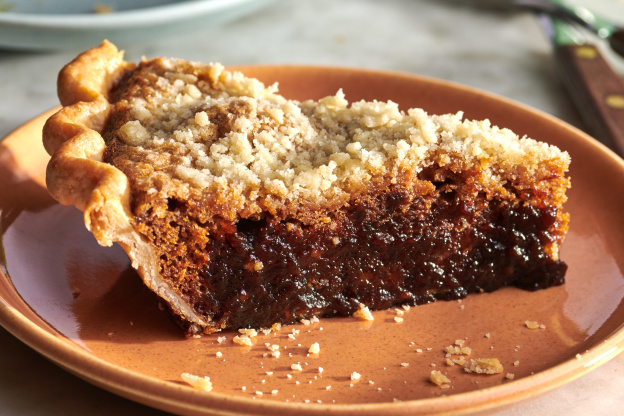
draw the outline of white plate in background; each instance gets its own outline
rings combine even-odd
[[[84,48],[98,44],[104,39],[120,44],[149,42],[164,37],[224,23],[255,12],[274,0],[87,0],[0,0],[0,48],[31,50],[56,50],[70,48]],[[101,7],[110,9],[108,13],[102,13]]]

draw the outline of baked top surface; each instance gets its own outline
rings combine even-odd
[[[562,175],[569,163],[569,156],[555,147],[526,138],[520,138],[510,131],[493,126],[487,121],[462,120],[462,114],[430,115],[419,109],[400,110],[394,102],[348,102],[341,90],[317,102],[288,100],[277,94],[277,86],[266,87],[258,81],[224,70],[220,64],[206,65],[158,58],[140,63],[112,92],[111,118],[103,133],[109,148],[106,158],[133,179],[133,186],[155,196],[162,192],[183,199],[194,199],[223,218],[252,217],[266,211],[279,216],[310,217],[310,212],[331,211],[368,192],[394,185],[419,188],[417,175],[424,169],[435,164],[453,171],[478,170],[478,183],[490,192],[505,193],[506,183],[515,182],[539,188],[542,180]]]

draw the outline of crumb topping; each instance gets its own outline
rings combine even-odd
[[[316,102],[288,100],[278,94],[276,85],[266,87],[260,82],[226,70],[219,64],[207,65],[158,58],[140,63],[127,82],[130,86],[115,105],[112,118],[116,130],[105,134],[107,141],[115,139],[119,150],[130,151],[139,159],[152,166],[157,175],[147,175],[144,186],[155,194],[163,190],[161,173],[194,196],[213,203],[225,218],[240,216],[244,218],[266,211],[274,213],[343,206],[352,196],[392,184],[409,185],[420,170],[435,163],[441,166],[459,164],[466,169],[475,166],[483,170],[481,182],[502,186],[508,177],[527,176],[537,182],[550,176],[550,170],[566,170],[570,157],[555,147],[526,138],[520,138],[509,130],[492,126],[489,121],[462,120],[462,113],[443,115],[429,115],[420,109],[400,110],[395,102],[363,101],[349,103],[341,90]],[[262,264],[254,264],[255,270],[261,269]]]

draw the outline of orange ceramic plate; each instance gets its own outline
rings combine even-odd
[[[364,323],[353,318],[323,319],[317,323],[286,326],[276,333],[257,335],[251,348],[232,344],[233,332],[186,340],[158,307],[158,300],[141,284],[120,247],[101,248],[87,231],[78,210],[58,205],[48,196],[43,182],[48,158],[42,147],[40,130],[48,114],[42,115],[14,132],[0,144],[0,204],[3,254],[0,276],[0,323],[20,339],[62,367],[103,388],[145,404],[177,413],[236,414],[430,414],[483,411],[511,404],[562,385],[599,365],[624,350],[624,192],[624,162],[581,132],[553,118],[504,99],[448,83],[406,75],[346,69],[280,66],[241,68],[268,83],[278,81],[283,94],[295,99],[319,98],[342,88],[350,100],[372,99],[396,101],[404,108],[419,106],[432,113],[465,111],[467,118],[488,118],[496,124],[559,146],[572,154],[572,182],[567,209],[572,213],[571,227],[560,256],[569,264],[566,285],[532,293],[510,287],[491,294],[472,295],[462,302],[439,302],[402,311],[402,323],[395,322],[396,310],[376,312],[374,322]],[[447,365],[444,348],[462,339],[472,351],[471,358],[499,358],[505,369],[501,375],[465,374],[460,367]],[[181,381],[181,372],[210,377],[215,388],[209,393],[190,388]],[[452,382],[445,390],[428,382],[430,371],[441,370]],[[279,346],[280,358],[271,357],[266,344]],[[524,321],[536,321],[546,328],[528,329]],[[321,353],[308,355],[308,348],[318,341]],[[302,371],[292,368],[293,363],[301,365]],[[362,376],[352,380],[354,371]]]

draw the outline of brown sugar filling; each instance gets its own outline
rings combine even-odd
[[[313,316],[352,315],[362,302],[372,309],[383,309],[399,304],[422,304],[437,300],[459,299],[472,292],[491,291],[507,285],[533,290],[563,284],[566,265],[546,254],[550,245],[561,241],[561,221],[555,208],[540,203],[524,204],[516,200],[489,199],[472,184],[469,172],[454,174],[439,182],[423,181],[425,192],[415,195],[412,191],[396,186],[363,197],[331,215],[331,221],[305,225],[295,220],[280,220],[270,216],[259,220],[241,219],[236,222],[217,221],[207,228],[196,220],[200,215],[188,202],[172,200],[166,202],[166,216],[152,216],[154,201],[137,205],[140,209],[136,214],[137,228],[150,239],[161,254],[161,273],[177,288],[200,315],[214,322],[203,331],[210,332],[226,327],[270,327],[274,322],[289,323]],[[422,177],[441,177],[440,172],[432,168],[422,172]],[[200,329],[182,323],[190,334]]]
[[[569,181],[561,175],[566,163],[558,163],[556,151],[549,149],[543,159],[530,160],[531,172],[515,160],[512,167],[497,166],[505,151],[513,156],[516,142],[494,151],[487,142],[476,150],[487,151],[481,160],[491,164],[480,170],[481,162],[463,163],[450,140],[416,165],[403,164],[391,165],[397,156],[387,157],[379,175],[364,183],[344,172],[344,184],[308,191],[301,198],[266,188],[238,193],[235,188],[216,188],[183,181],[179,168],[198,144],[207,148],[230,133],[241,134],[241,120],[250,120],[249,143],[263,133],[296,127],[286,116],[279,126],[273,117],[252,115],[275,110],[276,102],[286,110],[290,104],[279,101],[259,101],[256,108],[251,99],[233,98],[219,90],[209,90],[214,83],[208,70],[177,62],[178,70],[195,74],[196,85],[220,98],[218,103],[190,105],[187,115],[170,118],[173,130],[202,113],[201,128],[188,124],[202,133],[191,138],[204,140],[182,148],[178,142],[164,140],[157,150],[145,127],[158,117],[147,117],[140,123],[135,119],[136,97],[150,101],[166,94],[166,86],[183,84],[176,78],[167,85],[161,60],[141,63],[137,72],[127,72],[110,93],[114,108],[102,133],[108,146],[103,159],[118,168],[129,178],[133,227],[149,242],[158,257],[160,274],[208,325],[204,328],[181,317],[176,317],[188,334],[215,332],[223,328],[268,327],[275,323],[290,323],[313,316],[352,315],[362,303],[374,310],[401,304],[413,305],[465,297],[470,292],[491,291],[510,284],[530,291],[563,283],[566,265],[558,260],[558,250],[567,229],[568,216],[561,211]],[[326,113],[316,114],[313,105],[302,103],[302,111],[317,132],[329,128],[332,120]],[[350,123],[358,123],[351,133],[339,126],[335,135],[362,134],[371,117],[358,115]],[[358,149],[349,146],[334,153],[354,162]],[[214,174],[215,180],[250,172],[243,170]],[[534,144],[525,142],[530,154],[539,155]],[[340,101],[337,97],[323,103],[328,108]],[[441,124],[454,122],[452,117],[444,119]],[[384,146],[366,152],[380,153]],[[189,169],[199,169],[194,159]],[[342,170],[356,165],[343,164]],[[308,196],[322,195],[317,201]],[[339,118],[350,110],[342,109]]]

